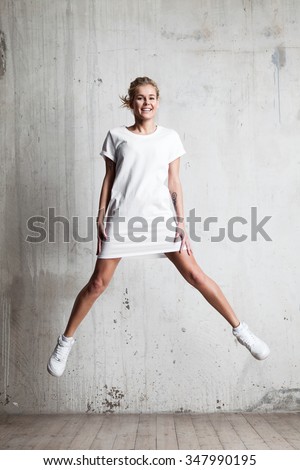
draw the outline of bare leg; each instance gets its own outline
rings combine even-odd
[[[73,336],[79,325],[85,317],[98,297],[102,294],[108,285],[121,258],[112,258],[110,259],[97,259],[94,271],[90,279],[77,296],[75,300],[67,326],[64,333],[65,336],[69,337]]]
[[[185,249],[181,253],[177,252],[164,253],[173,263],[186,280],[197,289],[214,308],[226,319],[233,328],[238,326],[240,322],[234,312],[218,285],[202,271],[192,253],[188,255]]]

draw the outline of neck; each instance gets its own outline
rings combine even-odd
[[[156,125],[154,121],[152,119],[148,121],[141,121],[135,120],[135,124],[131,126],[130,127],[129,129],[136,133],[141,134],[149,134],[155,132],[157,126]]]

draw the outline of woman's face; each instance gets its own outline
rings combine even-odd
[[[159,106],[159,100],[157,97],[156,90],[152,85],[148,84],[149,85],[142,85],[137,87],[133,101],[131,107],[136,118],[140,121],[149,120],[153,119]]]

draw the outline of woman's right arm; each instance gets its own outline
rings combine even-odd
[[[101,240],[108,238],[105,232],[104,219],[107,207],[109,203],[111,195],[111,190],[115,177],[115,171],[116,163],[107,157],[105,158],[106,168],[106,173],[103,181],[100,195],[98,215],[97,216],[97,226],[98,230],[97,245],[97,256],[100,252],[101,244]]]

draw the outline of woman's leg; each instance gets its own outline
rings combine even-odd
[[[181,252],[170,252],[165,254],[173,263],[186,280],[197,289],[214,308],[228,321],[233,328],[237,327],[240,322],[217,283],[207,276],[202,270],[198,264],[192,253],[188,255],[186,249]]]
[[[64,337],[72,337],[76,330],[91,308],[94,303],[107,287],[121,258],[112,258],[110,259],[97,259],[94,271],[89,281],[78,294],[75,300],[67,326],[64,333]]]
[[[75,300],[67,326],[63,335],[59,336],[57,343],[47,365],[47,369],[50,374],[56,377],[60,377],[63,373],[65,369],[68,357],[70,353],[75,340],[73,338],[74,333],[91,308],[96,299],[102,294],[108,285],[121,258],[117,258],[115,259],[97,259],[94,271],[90,279],[77,296]]]
[[[233,328],[232,332],[238,341],[247,348],[256,359],[261,360],[266,359],[271,351],[266,344],[251,332],[246,324],[240,322],[218,285],[201,270],[192,253],[189,256],[185,249],[181,253],[177,252],[165,253],[166,256],[171,260],[187,281],[197,289],[206,299],[229,323]]]

